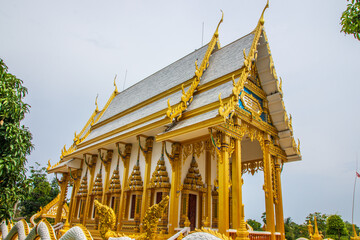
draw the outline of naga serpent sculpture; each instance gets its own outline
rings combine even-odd
[[[36,239],[49,240],[57,240],[54,229],[51,225],[46,219],[42,219],[39,223],[37,223],[35,227],[30,230],[30,229],[26,221],[22,219],[22,220],[16,223],[11,229],[8,233],[6,231],[2,231],[2,240],[12,240],[18,237],[18,240],[32,240]],[[85,227],[81,225],[76,225],[78,226],[73,227],[66,232],[59,240],[93,240],[90,233]],[[1,225],[1,231],[6,227],[5,221]]]
[[[154,240],[157,233],[157,229],[158,221],[168,204],[169,198],[168,196],[164,197],[159,203],[154,205],[147,210],[143,219],[143,229],[144,233],[138,236],[126,236],[123,234],[112,231],[115,225],[116,218],[114,212],[111,208],[96,201],[95,202],[95,206],[99,217],[100,233],[103,239],[107,240],[116,238],[118,240],[129,240],[133,238],[137,240]]]

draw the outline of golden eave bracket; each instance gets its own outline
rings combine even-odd
[[[214,34],[210,42],[209,42],[207,50],[199,68],[196,60],[195,63],[195,74],[192,82],[189,88],[185,92],[184,85],[182,85],[182,94],[180,103],[174,106],[170,106],[170,99],[168,99],[168,107],[167,116],[170,120],[171,124],[174,120],[179,121],[182,116],[182,114],[192,102],[194,93],[196,90],[199,84],[204,71],[208,68],[209,64],[209,59],[214,49],[218,42],[219,35],[218,30],[220,25],[223,21],[223,17],[224,15],[221,9],[222,17],[218,24]]]

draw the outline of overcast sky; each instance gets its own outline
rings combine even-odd
[[[228,44],[254,30],[266,0],[246,1],[182,1],[178,3],[171,1],[37,1],[0,0],[0,54],[12,73],[22,80],[29,91],[26,101],[31,105],[31,111],[24,122],[31,130],[35,149],[29,157],[28,166],[38,162],[45,166],[49,158],[54,165],[59,159],[60,151],[64,144],[70,145],[75,131],[79,132],[95,109],[94,100],[98,93],[100,108],[105,104],[113,90],[113,78],[118,73],[117,83],[119,90],[126,88],[200,47],[202,43],[202,23],[204,22],[204,44],[209,41],[221,16],[220,9],[225,12],[224,21],[219,29],[221,46]],[[285,217],[291,217],[300,224],[310,212],[318,211],[329,214],[341,214],[345,220],[351,221],[352,196],[357,155],[360,145],[359,109],[360,97],[359,65],[360,42],[340,32],[340,17],[347,4],[346,0],[298,1],[272,0],[265,16],[265,26],[277,73],[283,80],[284,101],[288,113],[292,113],[295,138],[300,138],[303,161],[285,164],[282,176],[284,211]],[[244,201],[246,218],[254,218],[259,220],[264,208],[263,178],[262,173],[255,176],[244,176]],[[355,223],[360,224],[360,189],[357,188],[355,216]],[[123,78],[127,69],[126,83]]]

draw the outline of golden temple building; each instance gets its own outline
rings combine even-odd
[[[165,196],[169,196],[169,204],[159,220],[158,231],[169,238],[186,225],[192,229],[204,227],[215,229],[228,236],[235,231],[247,238],[249,234],[244,221],[244,206],[242,202],[242,175],[264,171],[264,193],[268,240],[285,239],[281,180],[281,168],[284,163],[301,160],[300,147],[293,137],[292,119],[285,110],[281,82],[276,73],[267,37],[264,28],[264,9],[254,31],[225,46],[220,46],[218,31],[223,19],[219,23],[209,43],[119,93],[114,80],[115,88],[103,109],[96,108],[82,130],[75,134],[72,146],[62,149],[60,161],[51,167],[49,162],[48,172],[62,174],[60,202],[64,202],[69,184],[73,185],[67,219],[69,225],[83,224],[95,239],[100,239],[98,215],[95,209],[95,200],[112,208],[116,216],[116,224],[113,231],[130,234],[142,233],[142,220],[147,209],[162,200]],[[61,221],[59,212],[55,222]]]

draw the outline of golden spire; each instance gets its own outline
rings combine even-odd
[[[263,11],[259,20],[259,22],[262,26],[263,25],[265,21],[264,20],[264,14],[266,9],[269,8],[269,0],[267,0],[267,3],[263,10]]]
[[[218,25],[214,34],[217,38],[219,34],[218,35],[218,30],[220,25],[223,21],[224,13],[222,10],[220,10],[222,14],[222,17],[219,23],[218,24]]]
[[[311,240],[322,240],[322,239],[321,235],[320,235],[318,230],[316,216],[314,216],[314,220],[315,230],[313,235],[312,236]]]
[[[357,234],[356,231],[354,223],[353,225],[352,223],[353,231],[354,236],[350,238],[353,240],[359,240],[360,239]]]
[[[114,85],[115,89],[114,92],[117,93],[118,93],[117,85],[116,84],[117,74],[115,74],[114,81]]]
[[[48,161],[48,165],[47,169],[48,171],[51,167],[50,158]]]
[[[95,100],[96,109],[95,110],[97,113],[99,111],[98,106],[97,99],[98,101],[98,93]]]

